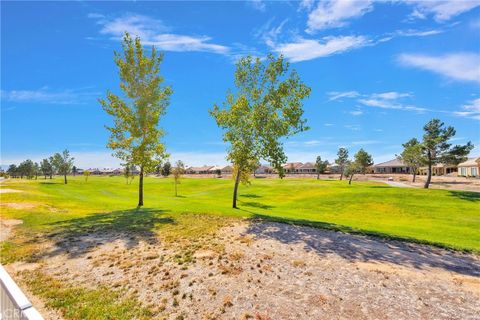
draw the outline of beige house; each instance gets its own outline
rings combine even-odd
[[[455,165],[449,165],[440,163],[433,166],[432,167],[432,175],[439,176],[449,174],[456,172],[457,172],[457,166]],[[427,175],[428,173],[428,167],[422,167],[420,168],[419,169],[419,174],[422,175]]]
[[[274,173],[274,169],[270,166],[266,165],[261,165],[256,168],[258,169],[255,169],[254,174],[272,174]]]
[[[205,174],[209,173],[209,170],[214,167],[212,166],[204,166],[200,167],[191,167],[187,168],[186,172],[190,174]]]
[[[298,168],[304,164],[300,162],[293,162],[291,163],[287,163],[283,165],[283,170],[284,168],[285,173],[298,173]]]
[[[373,173],[379,174],[383,173],[390,174],[407,174],[411,173],[411,168],[404,164],[401,160],[397,159],[394,159],[389,161],[377,164],[373,166]]]
[[[480,157],[475,157],[477,158],[470,158],[466,161],[458,165],[458,176],[473,177],[479,177],[480,173]]]
[[[317,171],[314,163],[308,162],[304,164],[303,164],[296,169],[296,172],[299,173],[305,174],[312,173],[316,173],[316,171]]]

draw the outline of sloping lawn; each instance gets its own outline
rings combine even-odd
[[[89,217],[92,225],[106,219],[118,229],[135,227],[157,229],[167,228],[168,224],[161,222],[167,219],[186,226],[195,225],[197,215],[192,215],[190,220],[180,213],[195,213],[234,217],[275,219],[290,223],[299,223],[349,232],[372,234],[434,244],[454,249],[480,252],[480,193],[455,191],[400,188],[369,182],[354,182],[350,187],[346,181],[332,181],[308,179],[254,179],[250,186],[241,186],[239,192],[239,210],[231,208],[232,181],[227,179],[204,179],[184,178],[179,186],[179,196],[174,198],[173,179],[145,178],[145,208],[136,211],[138,179],[127,185],[123,177],[95,177],[91,176],[86,183],[83,177],[71,177],[65,186],[60,177],[52,180],[10,180],[3,183],[0,187],[24,191],[22,192],[1,194],[1,217],[19,219],[25,221],[18,229],[22,235],[50,232],[62,223]],[[20,258],[20,245],[15,245],[12,240],[2,243],[2,261],[15,253]],[[149,215],[145,221],[136,215]],[[101,214],[101,219],[91,216]]]

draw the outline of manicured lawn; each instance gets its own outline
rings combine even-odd
[[[251,186],[241,186],[239,193],[239,210],[231,209],[232,181],[227,179],[204,179],[184,178],[179,186],[179,197],[173,197],[173,179],[145,178],[145,208],[136,211],[138,179],[128,186],[123,177],[90,177],[86,183],[83,177],[70,177],[68,185],[64,185],[61,178],[50,180],[12,180],[4,182],[0,187],[21,190],[25,192],[2,194],[2,217],[21,219],[25,222],[19,227],[23,234],[54,232],[56,228],[68,226],[72,233],[96,225],[101,225],[119,229],[140,230],[153,229],[160,231],[171,223],[181,230],[186,225],[185,232],[199,233],[213,227],[209,224],[196,223],[198,216],[191,213],[219,216],[274,219],[292,223],[300,223],[350,232],[363,233],[429,243],[456,249],[480,252],[480,193],[440,190],[428,190],[390,187],[379,183],[355,182],[350,187],[346,181],[331,181],[308,179],[253,179]],[[15,246],[8,242],[2,245],[2,253],[7,254]],[[26,204],[16,208],[5,203]]]

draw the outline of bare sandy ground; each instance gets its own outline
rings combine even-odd
[[[174,319],[181,315],[186,319],[428,319],[480,319],[480,259],[476,255],[459,253],[417,244],[410,244],[278,223],[241,221],[230,224],[213,237],[199,240],[191,259],[184,259],[188,247],[172,244],[167,245],[150,235],[106,232],[59,238],[40,264],[13,264],[7,267],[13,273],[28,268],[35,268],[65,282],[94,288],[101,284],[113,289],[125,289],[157,313],[158,318]]]
[[[12,231],[12,227],[16,225],[22,224],[22,220],[10,219],[1,219],[0,217],[0,241],[4,241],[10,237]]]

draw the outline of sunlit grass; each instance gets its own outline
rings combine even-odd
[[[79,229],[93,227],[106,218],[104,225],[126,231],[133,226],[140,228],[144,227],[158,231],[164,230],[168,237],[173,238],[191,233],[197,235],[217,229],[222,223],[202,223],[196,214],[207,214],[220,219],[224,217],[267,218],[350,232],[373,234],[385,237],[408,239],[463,250],[480,251],[480,194],[471,192],[398,188],[370,182],[354,182],[350,187],[346,181],[333,181],[309,179],[253,179],[251,186],[241,186],[239,193],[239,209],[231,209],[232,181],[227,179],[204,179],[184,178],[179,186],[179,197],[174,196],[173,178],[145,178],[145,208],[136,212],[138,180],[128,185],[123,177],[99,177],[91,176],[87,182],[81,177],[71,177],[67,185],[62,184],[60,178],[49,180],[12,180],[4,182],[2,187],[20,190],[25,192],[2,194],[2,203],[22,203],[31,205],[29,209],[2,206],[2,217],[21,219],[25,222],[19,228],[21,234],[41,232],[52,232],[63,224],[70,224],[77,219]],[[16,248],[21,251],[22,244],[15,244],[15,237],[2,245],[2,261]],[[153,213],[152,219],[171,219],[171,224],[148,221],[147,212]]]

